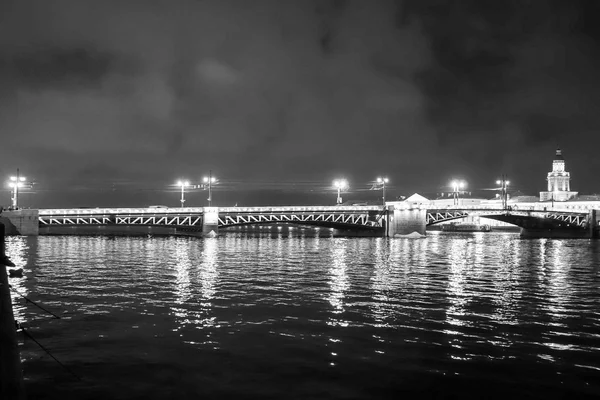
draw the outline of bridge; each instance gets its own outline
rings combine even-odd
[[[587,226],[589,214],[588,212],[578,212],[557,210],[555,211],[537,210],[533,209],[529,210],[498,209],[473,207],[474,208],[466,208],[429,209],[427,210],[426,221],[427,226],[452,220],[464,218],[471,215],[476,215],[482,217],[510,223],[518,226],[522,226],[520,221],[528,220],[532,218],[545,220],[548,224],[556,224],[559,226],[578,227],[582,228]]]
[[[178,232],[188,232],[217,233],[219,229],[235,226],[263,224],[279,224],[284,223],[302,225],[326,227],[348,230],[379,231],[384,227],[385,210],[384,206],[317,206],[291,207],[220,207],[184,208],[107,208],[85,209],[51,209],[39,210],[38,219],[41,232],[61,232],[60,227],[90,226],[136,226],[173,227]]]
[[[19,234],[65,234],[86,231],[79,228],[99,227],[126,231],[140,228],[137,232],[177,234],[190,234],[217,235],[220,229],[235,226],[265,224],[290,224],[325,227],[372,236],[376,235],[393,237],[413,233],[424,234],[427,226],[474,215],[506,222],[521,227],[523,236],[564,237],[597,237],[600,223],[594,209],[548,210],[542,204],[503,208],[496,206],[436,206],[435,202],[387,202],[385,206],[299,206],[277,207],[197,207],[173,208],[161,207],[139,208],[89,208],[22,210],[5,212],[0,217],[7,218]]]
[[[546,207],[527,206],[523,208],[511,207],[504,209],[476,206],[472,207],[437,209],[428,209],[426,213],[426,226],[475,215],[486,218],[505,222],[522,228],[521,232],[522,236],[547,237],[598,237],[600,226],[595,210],[552,210],[548,211]]]

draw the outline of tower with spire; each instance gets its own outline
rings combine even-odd
[[[547,185],[548,191],[540,192],[540,201],[567,201],[577,196],[578,192],[574,192],[570,191],[570,173],[565,170],[565,161],[561,150],[557,149],[553,162],[552,171],[548,173],[547,180]]]

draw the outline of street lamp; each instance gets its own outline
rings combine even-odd
[[[390,180],[386,177],[378,177],[377,179],[377,183],[381,185],[382,185],[382,195],[383,203],[385,206],[385,189],[386,185],[389,181]]]
[[[212,204],[212,185],[217,182],[216,178],[212,176],[212,171],[209,171],[209,176],[203,178],[204,185],[208,187],[209,194],[208,197],[208,204],[210,208]]]
[[[503,175],[501,179],[496,181],[496,184],[501,185],[500,189],[501,191],[502,208],[506,210],[508,206],[507,205],[508,196],[507,191],[508,186],[510,182],[506,179],[504,175]]]
[[[452,190],[453,188],[454,205],[458,206],[459,204],[459,189],[461,190],[466,187],[466,182],[465,182],[461,180],[453,180],[451,183]]]
[[[181,187],[181,206],[183,209],[184,205],[185,199],[184,200],[185,187],[190,186],[190,185],[189,181],[181,181],[181,180],[177,182],[177,185]]]
[[[348,189],[349,185],[346,179],[337,179],[339,180],[334,180],[333,185],[337,190],[337,205],[341,205],[342,201],[341,195],[341,191],[344,190]]]
[[[17,209],[18,207],[18,195],[19,189],[25,186],[26,178],[19,175],[19,169],[17,169],[17,176],[11,176],[8,185],[12,190],[12,208]]]

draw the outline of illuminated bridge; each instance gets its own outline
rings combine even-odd
[[[385,210],[383,206],[317,206],[291,207],[246,207],[166,208],[107,208],[73,209],[39,209],[39,226],[42,233],[64,232],[64,230],[54,228],[85,226],[138,226],[171,227],[180,232],[218,232],[218,228],[246,225],[286,223],[345,229],[380,231],[384,225]]]
[[[535,237],[599,237],[600,224],[596,210],[557,209],[547,210],[544,204],[515,207],[510,207],[506,209],[476,206],[470,207],[437,209],[427,208],[425,222],[427,226],[448,221],[459,219],[474,215],[504,222],[521,227],[521,235]]]
[[[47,234],[103,233],[110,234],[129,233],[202,234],[214,235],[222,228],[246,225],[285,224],[307,225],[333,228],[358,234],[387,236],[391,237],[415,233],[424,234],[427,226],[474,215],[505,222],[521,227],[523,236],[561,237],[598,237],[600,224],[596,210],[589,207],[585,209],[572,205],[570,209],[546,209],[547,204],[537,203],[504,209],[496,205],[482,206],[441,207],[425,199],[421,202],[389,202],[384,206],[297,206],[275,207],[202,207],[169,208],[165,207],[133,208],[90,208],[23,210],[4,212],[0,217],[4,222],[9,221],[15,233],[28,235]]]
[[[475,215],[487,218],[510,223],[518,226],[522,226],[522,222],[531,219],[541,219],[550,224],[579,227],[586,227],[588,223],[589,212],[562,211],[528,210],[509,210],[490,208],[477,208],[466,208],[428,209],[426,216],[426,225],[431,225],[452,220],[464,218],[470,215]]]

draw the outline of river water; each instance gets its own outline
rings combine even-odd
[[[60,362],[55,361],[32,340],[19,333],[26,389],[30,399],[196,399],[200,398],[275,399],[492,398],[592,398],[600,396],[600,240],[526,240],[513,233],[429,233],[425,239],[336,238],[296,231],[269,230],[265,233],[230,232],[219,238],[157,237],[43,236],[7,238],[7,251],[18,267],[24,267],[24,278],[11,278],[15,316],[29,334]],[[22,298],[26,297],[61,317],[57,319]]]

